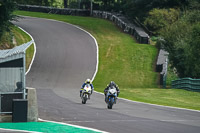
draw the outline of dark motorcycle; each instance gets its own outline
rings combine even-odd
[[[112,109],[113,105],[116,104],[117,95],[117,91],[115,87],[111,87],[113,88],[109,88],[107,94],[106,95],[106,99],[107,107],[108,109]]]

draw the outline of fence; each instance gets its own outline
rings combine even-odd
[[[160,72],[160,85],[163,85],[163,88],[166,88],[166,81],[167,75],[168,61],[168,55],[169,53],[161,49],[160,48],[159,54],[157,60],[156,68],[156,72]]]
[[[183,79],[173,80],[172,83],[172,88],[183,89],[195,91],[200,91],[200,79],[185,78],[181,78]]]
[[[84,16],[90,16],[90,12],[89,10],[81,9],[72,9],[66,8],[62,9],[53,7],[40,6],[32,5],[18,5],[18,9],[20,10],[29,11],[37,12],[50,13],[54,14],[69,15]]]
[[[150,43],[149,39],[151,38],[149,36],[141,27],[137,26],[129,21],[126,17],[121,14],[117,13],[106,12],[104,11],[93,10],[92,16],[109,20],[113,22],[126,33],[130,34],[130,35],[134,36],[139,43],[148,44]],[[18,5],[19,10],[29,11],[40,12],[56,14],[67,15],[84,16],[90,16],[90,12],[89,10],[81,9],[72,9],[66,8],[62,9],[58,8],[41,6],[27,5]]]

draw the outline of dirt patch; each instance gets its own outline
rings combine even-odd
[[[106,56],[107,58],[110,54],[110,52],[113,46],[113,44],[111,44],[107,51]]]
[[[17,46],[16,38],[13,36],[12,41],[14,46]]]

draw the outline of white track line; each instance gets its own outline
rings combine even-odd
[[[20,132],[31,133],[43,133],[41,132],[31,131],[21,130],[9,129],[0,128],[0,130],[10,131],[17,132],[15,131],[22,133]]]
[[[142,104],[154,106],[166,108],[170,108],[174,109],[183,110],[196,112],[200,112],[199,110],[195,110],[191,109],[181,108],[177,107],[167,106],[155,104],[147,103],[136,101],[131,100],[123,98],[118,97],[118,99],[119,99],[129,102],[140,104]],[[105,94],[101,92],[93,91],[98,94],[104,95]]]
[[[86,127],[76,125],[64,123],[65,122],[59,122],[44,120],[39,118],[39,120],[45,122],[49,122],[59,124],[70,126],[72,126],[78,128],[90,130],[103,133],[107,133],[109,132],[102,131],[97,129]]]
[[[79,27],[75,25],[65,22],[51,19],[41,18],[26,16],[24,17],[27,17],[40,19],[44,19],[48,20],[62,23],[71,25],[89,34],[94,40],[96,44],[97,48],[97,59],[96,70],[93,76],[92,81],[93,81],[98,71],[99,55],[99,51],[98,44],[96,40],[90,33]],[[161,107],[168,108],[183,110],[198,112],[200,112],[199,110],[196,110],[183,108],[168,106],[153,104],[141,102],[131,100],[123,98],[118,97],[120,98],[118,99],[124,100],[130,102],[142,104],[148,105]],[[103,95],[105,94],[100,92],[95,91],[93,92]]]
[[[98,44],[96,40],[90,33],[79,27],[75,25],[67,23],[68,22],[64,22],[56,20],[43,18],[31,17],[30,18],[44,19],[52,21],[54,21],[67,24],[71,25],[85,32],[91,36],[94,40],[97,48],[97,57],[96,70],[92,78],[92,82],[93,81],[98,71],[99,57],[99,51]],[[130,102],[136,103],[149,105],[161,107],[167,108],[171,108],[175,109],[184,110],[191,111],[200,112],[200,111],[196,110],[182,108],[174,107],[160,105],[152,104],[141,102],[134,101],[123,98],[119,98],[119,99],[124,100]],[[95,131],[95,130],[98,131],[105,133],[108,133],[103,131],[102,131],[91,128],[80,126],[70,124],[59,122],[50,121],[46,120],[43,120],[39,118],[39,120],[43,121],[56,123],[65,125],[69,125],[74,126],[80,128],[87,129]],[[95,92],[99,94],[105,95],[103,93],[94,91]],[[33,37],[29,34],[31,37],[31,38]],[[30,16],[25,16],[28,17]],[[36,48],[36,45],[35,46]]]
[[[32,65],[35,58],[36,51],[36,47],[35,42],[33,38],[28,32],[21,28],[22,27],[16,26],[19,28],[24,32],[30,36],[33,42],[34,46],[34,54],[30,65],[26,73],[24,74],[28,75],[27,74],[30,70]],[[42,132],[29,131],[23,130],[9,129],[0,128],[1,130],[10,131],[16,131],[20,132],[33,133],[40,133]]]
[[[96,45],[97,53],[97,58],[96,69],[94,74],[92,80],[93,81],[95,77],[98,70],[99,56],[98,57],[99,52],[97,51],[99,51],[97,42],[95,38],[88,32],[83,29],[80,28],[80,27],[64,22],[55,20],[47,19],[48,20],[59,22],[66,24],[68,24],[81,30],[85,32],[91,37],[94,39]],[[40,121],[50,122],[64,125],[73,126],[79,128],[86,129],[90,130],[104,133],[109,133],[104,131],[103,131],[92,128],[86,127],[75,125],[65,123],[61,122],[57,122],[53,121],[43,120],[39,118]],[[35,59],[36,49],[36,45],[34,41],[34,44],[34,46],[35,50],[33,59],[30,66],[32,66],[33,60]],[[31,37],[33,41],[35,40],[33,38],[30,34],[20,27],[19,28],[21,29]],[[29,73],[31,67],[29,67],[29,69],[26,74],[28,74],[28,71]]]
[[[135,103],[148,105],[160,107],[166,108],[170,108],[175,109],[188,111],[199,112],[200,112],[199,110],[195,110],[191,109],[181,108],[177,107],[167,106],[155,104],[146,103],[142,102],[134,101],[123,98],[119,98],[119,99],[126,101]]]
[[[36,47],[35,42],[33,38],[28,32],[21,28],[22,27],[16,26],[19,28],[24,32],[29,35],[29,38],[30,36],[33,42],[34,48],[34,52],[32,60],[26,73],[24,74],[27,75],[31,68],[34,60],[35,59],[36,51]]]

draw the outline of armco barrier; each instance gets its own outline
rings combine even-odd
[[[173,80],[172,83],[172,88],[183,89],[196,91],[200,91],[200,79],[185,78],[181,78],[183,79]]]
[[[117,13],[113,13],[109,12],[101,11],[94,10],[93,13],[93,17],[96,17],[106,19],[112,21],[126,33],[127,33],[135,37],[138,42],[144,44],[148,44],[150,43],[149,38],[150,38],[149,36],[142,28],[135,25],[129,21],[126,17],[122,15]],[[90,12],[89,10],[79,9],[74,9],[64,8],[62,9],[58,8],[41,6],[29,5],[18,5],[18,9],[20,10],[29,11],[39,12],[56,14],[67,15],[84,16],[90,16]]]
[[[129,21],[126,17],[121,14],[108,12],[104,11],[100,11],[94,10],[93,13],[93,17],[96,17],[106,19],[112,21],[120,28],[126,33],[127,33],[134,36],[139,43],[148,44],[150,43],[149,40],[150,37],[149,36],[142,28],[135,25]]]
[[[166,79],[167,73],[168,59],[168,55],[169,53],[161,49],[160,48],[159,54],[157,59],[156,68],[156,72],[160,72],[160,85],[163,85],[163,88],[166,88]]]
[[[79,9],[75,9],[63,8],[63,9],[51,7],[42,6],[30,5],[18,5],[18,9],[20,10],[29,11],[37,12],[50,13],[54,14],[69,15],[84,16],[90,16],[90,12],[89,10]]]

